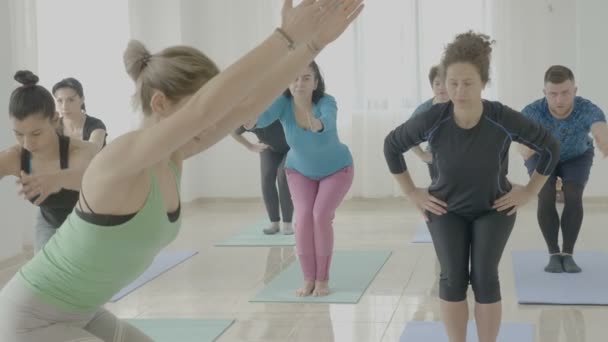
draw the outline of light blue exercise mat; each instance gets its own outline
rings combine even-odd
[[[357,303],[389,257],[391,253],[390,251],[335,251],[331,266],[329,283],[330,289],[330,294],[322,297],[296,297],[295,291],[303,285],[303,277],[298,260],[294,261],[288,268],[279,274],[261,291],[250,302],[280,302],[291,303],[295,302],[310,303]]]
[[[295,239],[294,234],[290,235],[284,235],[281,230],[277,233],[272,235],[267,235],[263,233],[263,229],[269,227],[270,223],[268,220],[261,220],[257,223],[249,226],[235,235],[214,245],[218,247],[264,247],[287,246],[295,246]]]
[[[513,258],[514,276],[518,300],[519,304],[562,304],[585,305],[608,305],[608,254],[601,252],[575,252],[574,259],[581,269],[582,273],[550,273],[543,271],[549,260],[548,252],[542,251],[514,251],[512,254]]]
[[[172,268],[180,264],[198,253],[195,251],[161,251],[156,257],[153,262],[143,274],[130,284],[117,293],[109,302],[115,302],[119,300]]]
[[[443,323],[439,322],[416,321],[408,322],[402,335],[399,342],[449,342]],[[534,325],[527,323],[508,323],[502,322],[497,342],[534,342],[535,334]],[[467,342],[478,342],[478,340],[475,322],[469,321],[467,329]]]
[[[209,342],[216,341],[234,322],[234,320],[208,320],[186,319],[130,319],[126,321],[141,330],[156,342]]]

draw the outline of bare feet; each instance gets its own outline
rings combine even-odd
[[[314,289],[312,295],[316,297],[326,296],[328,295],[330,291],[329,290],[328,281],[316,281],[314,287]]]
[[[308,296],[312,294],[314,289],[315,289],[315,283],[311,281],[305,281],[304,286],[296,291],[296,295],[299,297],[301,297]]]

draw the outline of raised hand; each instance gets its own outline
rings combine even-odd
[[[304,0],[296,7],[293,6],[293,0],[285,0],[281,12],[282,21],[281,25],[281,29],[293,40],[295,44],[305,44],[311,40],[318,30],[323,14],[319,5],[316,0]]]
[[[337,1],[329,0],[321,0],[316,3],[322,8],[323,15],[319,29],[313,40],[314,45],[318,48],[322,48],[339,37],[353,21],[357,18],[364,8],[363,0],[341,0]]]

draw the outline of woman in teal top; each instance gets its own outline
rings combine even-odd
[[[325,86],[323,78],[316,63],[312,62],[307,68],[302,71],[285,92],[258,118],[257,127],[266,127],[278,119],[283,125],[287,142],[290,147],[286,160],[285,167],[296,216],[296,225],[295,230],[297,251],[304,278],[304,286],[296,291],[297,296],[323,296],[329,293],[329,272],[333,248],[333,230],[332,223],[336,210],[349,190],[353,180],[353,160],[348,147],[340,142],[336,126],[337,106],[334,98],[325,93]]]
[[[44,248],[13,277],[0,293],[0,341],[22,342],[97,341],[152,341],[149,337],[100,307],[115,294],[141,274],[150,264],[160,250],[174,239],[180,228],[179,175],[183,160],[211,146],[268,106],[301,69],[308,65],[323,47],[338,37],[362,10],[361,0],[347,0],[339,8],[324,2],[320,11],[317,2],[304,2],[295,8],[286,0],[283,10],[283,24],[256,48],[220,74],[212,61],[196,49],[183,46],[172,47],[151,55],[140,42],[131,41],[124,55],[125,66],[136,85],[136,100],[145,115],[141,128],[118,137],[97,154],[84,174],[78,206]]]

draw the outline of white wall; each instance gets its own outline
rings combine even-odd
[[[21,253],[24,242],[24,230],[32,231],[33,206],[17,196],[17,188],[14,177],[10,176],[0,180],[0,216],[2,220],[0,244],[0,260],[14,256]],[[0,44],[3,48],[3,52],[0,56],[0,106],[3,110],[0,116],[0,122],[3,132],[0,136],[0,149],[4,149],[15,144],[15,138],[10,132],[11,125],[8,114],[8,105],[10,93],[18,85],[13,80],[15,65],[14,59],[13,32],[11,28],[11,8],[8,0],[0,0]]]
[[[225,68],[267,37],[277,25],[279,12],[277,6],[278,2],[270,0],[256,1],[226,0],[221,1],[207,0],[182,0],[181,5],[182,24],[181,26],[183,43],[198,48],[215,61],[221,69]],[[204,153],[186,162],[182,180],[182,195],[185,200],[201,197],[260,197],[259,157],[244,148],[231,138],[227,137]],[[246,137],[252,140],[256,139],[254,135],[246,133]]]
[[[37,34],[38,38],[37,53],[39,57],[38,68],[41,84],[50,89],[57,82],[66,77],[76,77],[83,85],[87,110],[90,114],[103,120],[108,129],[109,138],[111,139],[134,128],[137,117],[132,114],[130,99],[133,89],[133,83],[124,70],[122,55],[129,39],[129,30],[128,3],[122,0],[87,1],[71,0],[55,0],[51,1],[36,1],[37,11]],[[69,15],[69,20],[61,20],[59,9],[83,15]]]

